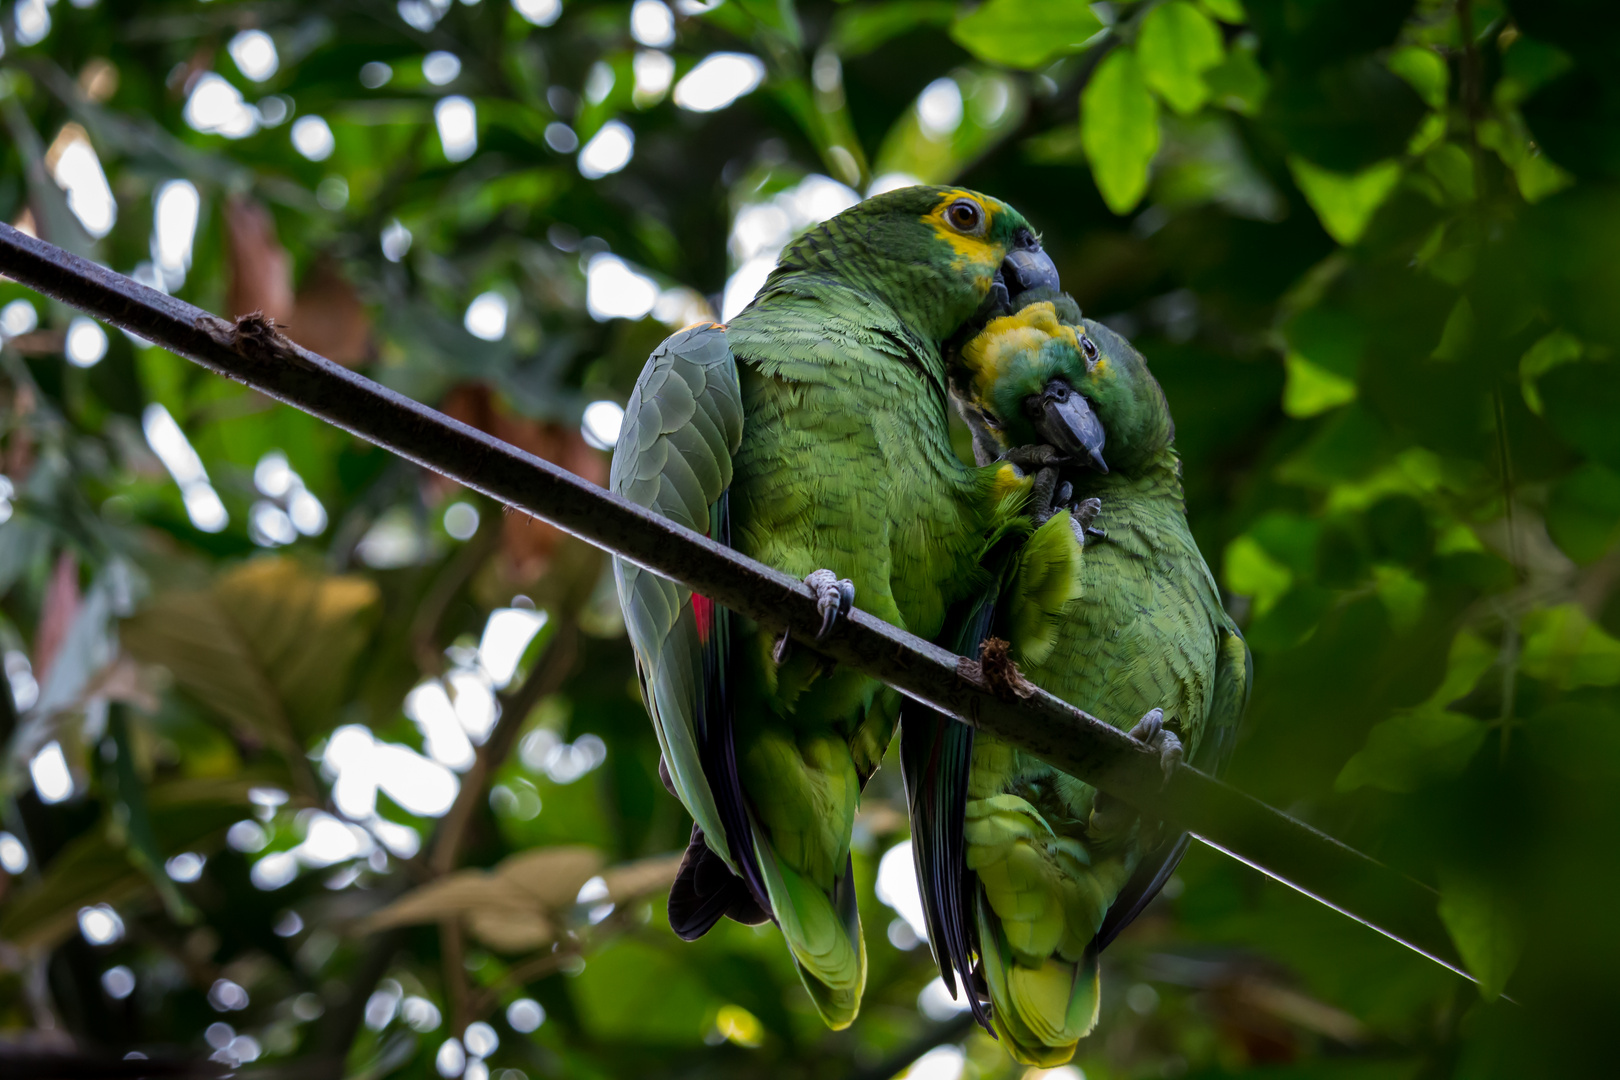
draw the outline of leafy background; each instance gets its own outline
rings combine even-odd
[[[1038,224],[1074,296],[1146,352],[1175,409],[1192,525],[1256,651],[1256,685],[1231,780],[1441,889],[1440,909],[1478,988],[1213,851],[1195,846],[1162,899],[1105,957],[1102,1023],[1065,1076],[1573,1076],[1607,1071],[1620,946],[1620,700],[1620,387],[1613,356],[1620,339],[1620,20],[1588,0],[1264,0],[771,2],[331,1],[22,0],[0,7],[0,216],[219,313],[270,312],[304,344],[601,482],[614,410],[651,346],[673,326],[739,304],[787,237],[867,191],[914,179],[965,184],[1007,199]],[[214,1056],[262,1076],[894,1076],[936,1077],[1021,1075],[996,1045],[930,996],[928,953],[872,884],[905,830],[897,779],[884,769],[864,801],[855,857],[872,965],[864,1014],[847,1033],[821,1029],[774,933],[726,925],[696,945],[673,939],[659,905],[687,820],[662,789],[612,591],[597,554],[158,350],[0,280],[0,373],[0,735],[6,746],[0,885],[0,1031],[39,1043]],[[154,221],[165,183],[193,184],[198,220],[188,253],[183,228]],[[528,645],[493,714],[495,648]],[[731,53],[732,101],[721,74],[679,82],[711,54]]]

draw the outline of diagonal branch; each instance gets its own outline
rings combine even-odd
[[[798,581],[645,510],[553,465],[406,398],[287,340],[260,316],[231,323],[0,223],[0,273],[324,420],[709,597],[773,630],[784,629],[803,643],[812,642],[822,622],[812,594]],[[833,660],[882,680],[919,701],[1034,754],[1423,954],[1465,975],[1437,912],[1435,890],[1192,768],[1180,765],[1166,782],[1156,754],[1140,747],[1124,733],[1044,692],[1003,699],[959,670],[959,657],[857,610],[816,647]]]

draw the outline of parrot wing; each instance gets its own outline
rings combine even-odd
[[[704,597],[622,559],[614,559],[614,570],[645,703],[653,722],[671,785],[699,827],[672,895],[671,922],[682,937],[702,936],[736,899],[736,884],[745,884],[757,905],[770,910],[755,858],[753,831],[741,789],[734,748],[734,715],[727,684],[732,661],[731,613]],[[733,455],[742,441],[743,413],[737,366],[723,327],[710,323],[673,334],[650,357],[630,396],[610,472],[610,489],[633,502],[730,545],[729,498]],[[741,883],[716,872],[711,851]]]
[[[1252,657],[1240,632],[1229,624],[1222,629],[1211,708],[1199,744],[1189,763],[1216,777],[1223,775],[1235,745],[1237,729],[1247,706],[1253,671]],[[1164,840],[1144,857],[1109,910],[1097,937],[1097,949],[1102,950],[1124,930],[1158,894],[1179,864],[1191,841],[1188,833],[1179,833]]]
[[[906,698],[901,711],[901,763],[911,820],[914,861],[931,945],[945,985],[955,997],[958,977],[975,1018],[988,1031],[994,1030],[971,973],[973,956],[980,951],[973,880],[968,868],[964,832],[974,744],[974,729]],[[1009,550],[1025,537],[1022,524],[1007,526],[987,543],[986,563],[1003,565],[992,586],[966,606],[965,615],[946,624],[959,627],[950,647],[961,656],[975,658],[996,625],[1009,637],[1019,660],[1037,662],[1049,654],[1067,607],[1079,594],[1081,549],[1075,541],[1067,510],[1051,517],[1010,555]]]

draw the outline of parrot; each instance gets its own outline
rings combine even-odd
[[[958,628],[958,652],[971,653],[990,632],[1006,638],[1021,674],[1035,685],[1120,728],[1159,753],[1167,774],[1181,758],[1219,775],[1230,756],[1251,683],[1250,652],[1187,525],[1173,420],[1166,400],[1143,356],[1116,332],[1083,316],[1070,296],[1041,287],[1015,298],[1013,312],[994,318],[950,360],[952,390],[981,462],[1021,463],[1056,506],[1073,502],[1073,526],[1084,534],[1079,593],[1063,610],[1057,631],[1038,634],[1031,650],[1017,631],[1029,605],[1016,595],[979,604]],[[1068,1062],[1099,1018],[1099,953],[1156,895],[1185,852],[1187,838],[1140,819],[1126,805],[1023,751],[908,701],[901,710],[901,758],[912,822],[913,853],[935,958],[954,997],[958,978],[975,1016],[1022,1063],[1047,1069]]]
[[[939,634],[951,605],[978,588],[985,548],[1016,532],[1031,481],[1005,462],[969,467],[951,449],[945,347],[1032,288],[1056,288],[1057,272],[1026,219],[1000,200],[962,188],[916,186],[874,195],[790,242],[755,299],[726,325],[703,323],[674,333],[651,354],[629,397],[610,468],[611,491],[806,582],[816,593],[823,637],[859,596],[866,612],[926,638]],[[613,569],[642,692],[661,749],[660,777],[694,817],[692,837],[669,897],[670,925],[682,939],[697,939],[725,916],[744,923],[776,922],[821,1018],[833,1029],[847,1027],[858,1011],[867,968],[848,856],[858,795],[885,755],[898,717],[898,695],[858,672],[835,668],[811,647],[774,639],[765,629],[633,563],[616,558]]]

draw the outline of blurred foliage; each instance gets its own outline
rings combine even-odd
[[[1076,1061],[1086,1076],[1504,1077],[1602,1073],[1620,937],[1605,900],[1620,890],[1620,377],[1620,14],[1584,0],[984,0],[589,2],[585,1],[17,0],[0,5],[0,217],[225,315],[263,309],[306,345],[600,482],[612,410],[667,329],[726,306],[726,285],[800,229],[870,189],[917,179],[963,183],[1007,199],[1039,225],[1072,293],[1148,355],[1176,413],[1191,522],[1257,654],[1254,696],[1231,780],[1442,890],[1440,910],[1480,988],[1196,844],[1162,899],[1105,955],[1103,1021]],[[998,1046],[918,998],[934,975],[926,950],[872,891],[881,855],[904,836],[898,780],[886,768],[866,795],[854,856],[872,965],[864,1012],[849,1032],[822,1030],[773,931],[726,924],[696,945],[676,942],[658,908],[688,822],[657,780],[657,755],[600,555],[145,344],[0,280],[0,647],[5,653],[0,1032],[50,1042],[214,1055],[261,1076],[890,1076],[936,1044],[914,1076],[1016,1076]],[[713,52],[757,57],[759,86],[706,113],[687,77]]]

